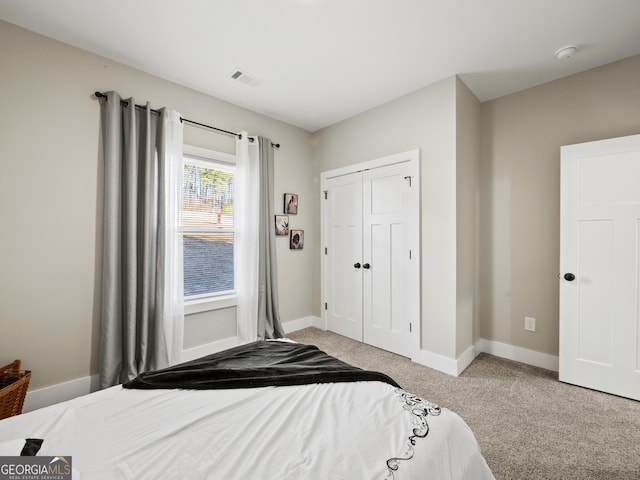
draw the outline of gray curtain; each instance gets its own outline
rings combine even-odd
[[[275,240],[274,207],[273,203],[274,191],[273,183],[274,178],[273,147],[270,139],[258,136],[259,148],[260,176],[260,206],[259,237],[258,308],[258,338],[281,338],[285,336],[280,319],[278,299],[278,285]]]
[[[158,271],[163,268],[158,250],[162,248],[163,226],[160,222],[164,191],[162,184],[163,169],[157,160],[163,134],[161,116],[165,111],[155,114],[148,108],[136,108],[134,98],[126,99],[126,106],[117,93],[108,91],[106,99],[100,97],[104,171],[102,292],[100,343],[100,383],[103,388],[127,381],[142,372],[167,366],[167,349],[161,322],[163,286],[156,279],[165,277]]]

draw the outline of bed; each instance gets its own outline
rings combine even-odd
[[[74,480],[113,479],[333,479],[490,480],[494,478],[483,457],[472,432],[458,415],[403,390],[389,376],[352,367],[312,346],[283,341],[260,341],[166,369],[141,375],[133,381],[35,411],[0,421],[0,456],[19,455],[28,439],[42,439],[37,456],[71,456]]]

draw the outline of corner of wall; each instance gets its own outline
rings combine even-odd
[[[479,205],[480,189],[479,185],[480,141],[480,102],[457,75],[456,78],[455,114],[456,178],[456,332],[455,336],[457,356],[462,355],[472,347],[477,337],[478,325],[478,293],[477,289],[479,246],[479,220],[480,212]]]

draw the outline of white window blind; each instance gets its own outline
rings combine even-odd
[[[184,297],[203,297],[230,293],[234,291],[234,250],[235,228],[234,205],[234,166],[213,160],[185,155],[184,162],[182,209],[184,236]]]

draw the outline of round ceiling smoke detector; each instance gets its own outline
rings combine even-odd
[[[560,60],[572,57],[577,51],[577,47],[573,45],[570,45],[563,47],[556,51],[555,55],[556,55],[557,59],[561,59]]]

